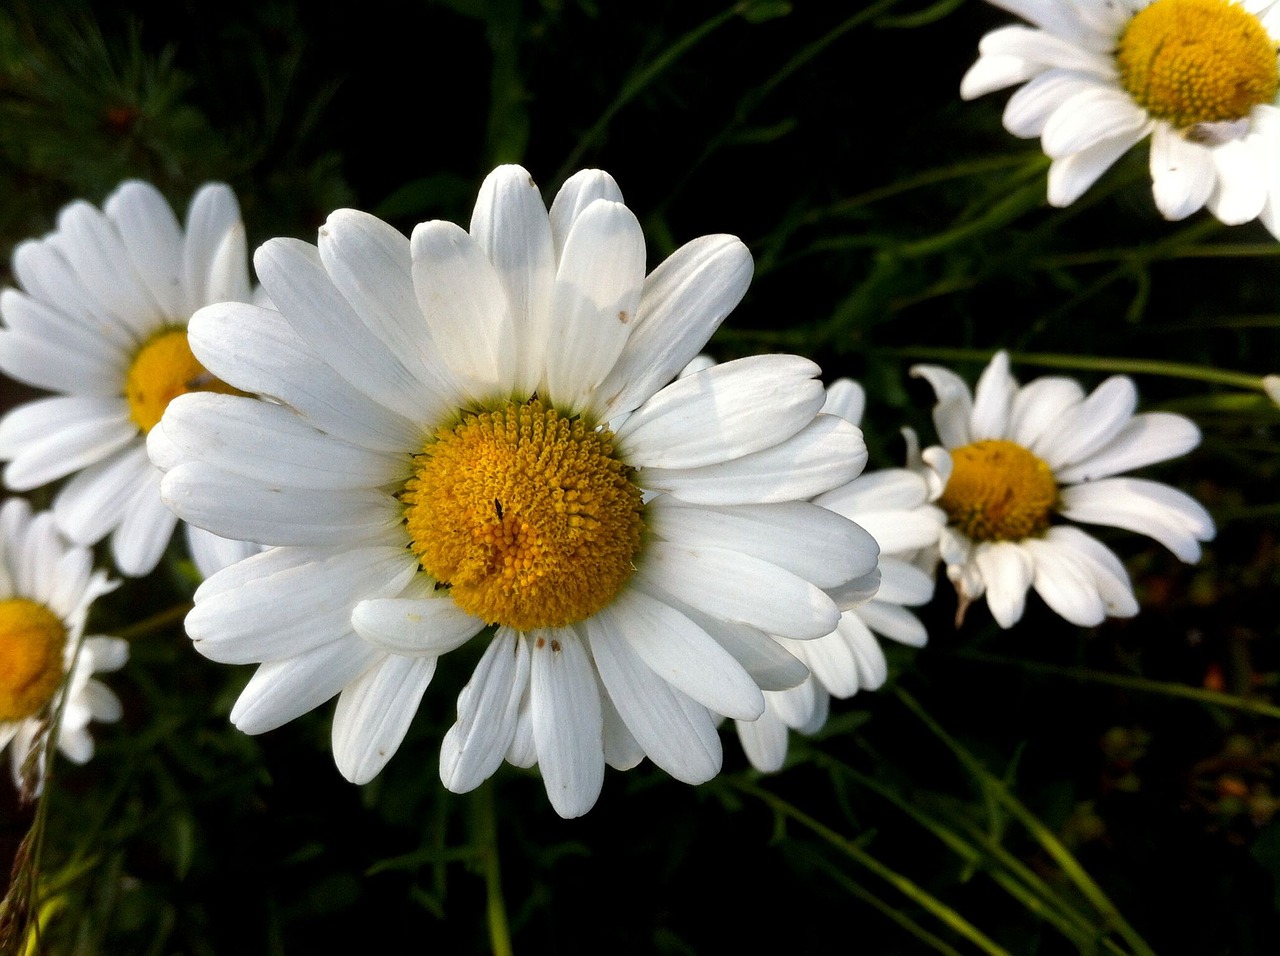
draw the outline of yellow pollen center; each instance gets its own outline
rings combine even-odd
[[[1041,534],[1049,528],[1051,514],[1058,502],[1058,487],[1049,465],[1022,446],[1005,440],[985,440],[951,450],[953,472],[938,503],[950,518],[950,523],[973,541],[1014,541]]]
[[[1157,0],[1134,15],[1119,39],[1115,54],[1121,85],[1151,116],[1170,122],[1177,129],[1187,129],[1198,124],[1238,120],[1248,115],[1253,106],[1274,101],[1280,84],[1277,66],[1277,45],[1256,17],[1231,0]]]
[[[125,391],[132,419],[145,435],[159,422],[169,402],[181,394],[197,391],[209,391],[227,394],[243,394],[210,374],[194,356],[189,346],[185,328],[164,330],[146,342],[136,355],[127,373]]]
[[[37,713],[51,700],[64,676],[63,655],[67,632],[60,618],[43,605],[21,598],[0,600],[0,722],[19,720]]]
[[[522,630],[564,626],[591,616],[609,603],[633,571],[643,529],[641,492],[629,479],[630,469],[614,456],[612,432],[590,428],[581,420],[567,418],[535,401],[507,404],[495,411],[467,415],[459,425],[439,429],[417,458],[417,469],[400,494],[412,546],[422,569],[446,587],[459,607],[482,620]]]

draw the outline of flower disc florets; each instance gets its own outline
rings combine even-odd
[[[1050,467],[1034,454],[1016,443],[1004,440],[984,440],[953,449],[951,453],[953,471],[938,505],[949,515],[951,524],[973,541],[1016,541],[1041,534],[1049,528],[1051,514],[1058,501],[1058,487]]]
[[[1280,85],[1276,46],[1256,16],[1230,0],[1158,0],[1136,13],[1120,37],[1115,54],[1121,85],[1148,113],[1181,129],[1244,118],[1254,106],[1274,101]]]
[[[564,626],[586,618],[608,605],[632,572],[643,529],[641,492],[629,479],[629,468],[615,456],[611,433],[547,408],[535,399],[465,416],[458,425],[440,428],[418,458],[417,469],[400,494],[413,547],[424,570],[449,589],[459,607],[482,620],[523,630]]]
[[[23,598],[11,598],[0,602],[0,722],[18,720],[34,715],[50,702],[64,676],[63,659],[67,630],[60,618],[43,605]]]

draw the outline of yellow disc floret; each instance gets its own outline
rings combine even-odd
[[[608,604],[632,572],[643,529],[641,492],[629,479],[630,469],[615,456],[611,432],[562,415],[536,401],[509,404],[492,411],[467,415],[459,425],[439,429],[418,457],[416,471],[400,493],[411,543],[423,570],[446,587],[460,608],[487,622],[524,630],[563,626],[585,619]]]
[[[1118,40],[1115,56],[1122,86],[1151,116],[1168,122],[1178,129],[1187,129],[1198,124],[1238,120],[1248,115],[1253,106],[1273,102],[1280,87],[1280,75],[1277,68],[1277,45],[1256,17],[1233,0],[1157,0],[1136,13]]]
[[[233,394],[241,393],[210,374],[194,356],[188,343],[186,329],[169,327],[147,341],[136,355],[127,373],[125,391],[132,419],[144,434],[159,422],[169,402],[181,394],[197,391],[209,391]]]
[[[63,660],[67,631],[60,618],[43,605],[23,598],[12,598],[0,601],[0,722],[19,720],[36,714],[51,700],[64,676]]]
[[[1041,534],[1049,528],[1051,514],[1058,502],[1058,487],[1049,465],[1022,446],[1005,440],[985,440],[951,450],[953,470],[944,492],[938,503],[949,516],[951,524],[973,541],[1014,541]]]

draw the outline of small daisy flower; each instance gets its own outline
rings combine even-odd
[[[844,611],[835,630],[818,640],[798,641],[778,637],[779,643],[808,668],[811,675],[794,688],[765,692],[765,713],[756,721],[735,721],[746,756],[757,769],[767,773],[781,769],[787,753],[788,728],[812,735],[826,723],[831,697],[847,699],[862,689],[879,689],[888,677],[887,662],[876,635],[914,647],[924,647],[928,635],[921,621],[906,608],[926,604],[933,596],[938,540],[947,516],[931,503],[940,495],[949,466],[948,456],[941,448],[932,448],[925,451],[931,466],[917,462],[914,468],[894,468],[861,474],[848,484],[816,497],[813,502],[853,521],[870,534],[879,547],[880,586],[874,597]],[[823,412],[840,416],[858,426],[866,403],[862,387],[850,379],[841,379],[830,385]]]
[[[27,793],[38,792],[44,772],[38,755],[35,780],[23,781],[23,767],[32,751],[43,746],[44,734],[65,690],[67,697],[58,734],[58,749],[75,763],[85,763],[95,750],[87,728],[90,721],[113,722],[121,716],[121,704],[113,692],[93,677],[94,672],[117,670],[129,656],[126,642],[117,638],[94,636],[81,639],[90,603],[116,586],[103,572],[93,570],[93,559],[88,549],[68,544],[56,528],[52,515],[46,512],[33,516],[29,505],[21,499],[10,499],[0,506],[0,748],[9,747],[14,782]]]
[[[0,460],[8,460],[3,479],[10,490],[25,491],[71,475],[55,497],[52,510],[59,527],[74,543],[91,546],[110,534],[113,558],[124,575],[144,575],[156,567],[178,520],[159,498],[160,473],[148,460],[144,440],[174,396],[192,391],[228,391],[193,356],[187,341],[187,322],[198,307],[222,300],[250,301],[245,233],[234,194],[224,184],[205,184],[192,200],[184,230],[159,192],[141,181],[122,184],[99,209],[80,200],[60,211],[55,232],[16,247],[12,268],[22,289],[0,292],[0,372],[56,394],[12,409],[0,422]]]
[[[1004,127],[1019,137],[1040,137],[1045,152],[1052,160],[1048,184],[1049,201],[1058,207],[1072,203],[1130,148],[1150,135],[1150,165],[1155,203],[1166,219],[1179,220],[1206,206],[1222,222],[1235,225],[1259,218],[1271,233],[1280,237],[1280,74],[1277,67],[1280,6],[1270,0],[991,0],[1035,26],[1011,25],[988,33],[980,43],[980,57],[962,79],[961,94],[967,99],[1021,83],[1004,110]]]
[[[1073,624],[1092,627],[1108,616],[1131,617],[1139,610],[1126,571],[1113,551],[1068,521],[1117,527],[1149,535],[1188,564],[1200,559],[1200,542],[1213,540],[1215,529],[1207,510],[1183,492],[1156,481],[1120,476],[1122,472],[1182,455],[1199,445],[1200,432],[1187,417],[1161,412],[1134,414],[1138,396],[1131,378],[1111,376],[1087,396],[1076,380],[1048,375],[1021,387],[1011,375],[1006,352],[995,354],[972,395],[965,382],[947,368],[919,365],[911,373],[927,380],[939,398],[932,414],[941,440],[951,453],[952,471],[938,503],[949,517],[940,539],[941,555],[960,598],[960,613],[984,593],[995,620],[1006,629],[1021,619],[1028,587],[1033,587],[1054,611]]]
[[[611,176],[588,170],[571,177],[548,209],[526,170],[504,165],[487,177],[467,231],[442,220],[420,224],[409,238],[368,214],[343,209],[329,216],[316,246],[280,238],[259,248],[254,264],[278,311],[234,303],[206,307],[191,322],[191,343],[200,361],[224,382],[275,401],[206,393],[176,398],[148,440],[153,460],[166,471],[161,494],[184,519],[218,533],[271,547],[214,575],[199,588],[186,626],[198,650],[217,661],[261,664],[232,711],[234,724],[250,734],[272,729],[338,695],[331,740],[337,766],[353,782],[369,781],[397,749],[442,656],[474,639],[484,647],[440,750],[440,779],[456,793],[477,787],[504,762],[540,769],[551,804],[565,818],[585,813],[598,797],[606,764],[625,770],[646,757],[682,781],[700,783],[716,775],[722,761],[717,716],[754,720],[764,711],[763,691],[794,685],[804,671],[768,634],[803,640],[828,634],[840,617],[833,594],[875,574],[875,557],[855,525],[805,500],[849,481],[867,455],[857,427],[821,411],[825,395],[812,362],[794,356],[758,355],[673,380],[745,293],[753,267],[746,246],[730,235],[690,241],[647,276],[643,233]]]

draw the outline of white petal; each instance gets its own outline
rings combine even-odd
[[[83,350],[79,341],[69,344],[56,328],[49,327],[48,334],[35,335],[11,329],[0,330],[0,368],[12,377],[38,388],[57,392],[113,398],[119,397],[123,388],[124,376],[119,368],[109,360],[109,355]],[[14,290],[6,290],[2,295],[19,296]],[[104,340],[98,339],[95,343],[106,344]]]
[[[1114,139],[1135,136],[1148,125],[1147,114],[1125,93],[1111,86],[1097,85],[1082,90],[1065,101],[1047,120],[1041,139],[1044,152],[1052,159],[1063,159]]]
[[[378,774],[398,748],[416,713],[420,700],[435,672],[435,658],[405,658],[390,654],[344,688],[339,697],[332,724],[332,749],[338,769],[351,783],[364,784]]]
[[[1115,70],[1113,58],[1105,48],[1093,52],[1075,42],[1078,36],[1068,38],[1018,25],[1010,25],[987,33],[980,41],[979,48],[982,56],[1011,55],[1048,67],[1082,71],[1103,77],[1114,76]]]
[[[1011,96],[1004,111],[1003,120],[1004,126],[1010,133],[1023,138],[1039,137],[1042,133],[1048,118],[1065,102],[1078,93],[1097,84],[1097,80],[1085,74],[1060,70],[1050,70],[1033,78]]]
[[[923,623],[912,612],[901,606],[874,600],[848,613],[854,613],[875,633],[912,647],[924,647],[928,639],[928,633]]]
[[[1267,200],[1268,172],[1266,165],[1268,158],[1263,142],[1256,138],[1230,141],[1212,149],[1212,156],[1217,175],[1217,187],[1208,200],[1209,209],[1221,221],[1229,225],[1236,225],[1251,221],[1258,216]]]
[[[351,634],[353,609],[370,598],[397,593],[416,571],[415,563],[396,548],[354,548],[322,556],[302,549],[281,549],[269,560],[264,556],[251,559],[233,576],[224,572],[209,579],[197,593],[194,609],[186,616],[186,629],[197,651],[211,660],[235,664],[272,661],[292,657]]]
[[[831,383],[827,388],[822,413],[836,415],[860,426],[866,403],[865,391],[859,383],[847,378],[842,378]]]
[[[1026,594],[1036,572],[1030,555],[1020,544],[1012,542],[991,542],[981,544],[975,549],[974,560],[985,584],[987,601],[993,617],[1002,628],[1010,628],[1020,619],[1024,611]]]
[[[108,459],[82,471],[65,484],[54,499],[53,510],[59,527],[69,538],[80,544],[94,544],[119,525],[136,490],[154,470],[147,458],[145,446],[139,444],[124,449]]]
[[[900,558],[885,555],[880,558],[881,586],[876,595],[877,601],[903,605],[923,605],[932,598],[934,581],[932,577],[919,568]]]
[[[1012,401],[1018,386],[1010,373],[1008,354],[1002,350],[995,354],[979,378],[974,395],[974,402],[970,417],[970,433],[974,441],[986,439],[1003,439],[1007,432]]]
[[[458,719],[443,738],[440,756],[440,778],[445,787],[454,793],[466,793],[478,786],[498,768],[513,738],[521,700],[529,683],[530,667],[529,648],[524,637],[504,627],[498,629],[457,700]]]
[[[636,482],[645,489],[666,492],[691,503],[718,505],[777,502],[809,498],[846,483],[860,473],[866,461],[867,453],[861,430],[837,416],[818,415],[816,419],[797,434],[779,445],[726,462],[693,469],[670,469],[648,468],[636,470]]]
[[[489,174],[480,189],[470,224],[470,232],[495,268],[511,309],[515,339],[513,345],[520,357],[520,369],[514,384],[517,394],[531,395],[540,384],[551,327],[551,296],[556,268],[556,256],[548,214],[536,184],[525,169],[517,165],[503,165]]]
[[[1030,80],[1046,69],[1040,64],[1029,61],[1021,57],[1007,54],[981,55],[965,73],[960,84],[960,94],[963,100],[971,100],[988,93]]]
[[[832,633],[812,641],[803,642],[798,649],[813,675],[831,695],[844,699],[852,696],[859,688],[858,671],[848,643],[842,636],[842,629],[848,626],[856,627],[865,632],[867,628],[849,611]],[[850,625],[845,624],[845,617],[853,618]]]
[[[183,253],[183,276],[188,297],[187,314],[215,300],[211,297],[211,282],[214,264],[229,232],[243,228],[238,203],[232,190],[223,183],[210,183],[203,186],[192,199],[187,216],[185,241]]]
[[[700,627],[679,611],[648,595],[629,589],[620,593],[611,605],[618,629],[639,658],[657,675],[713,712],[740,719],[754,719],[762,712],[764,701],[759,688],[739,663]]]
[[[968,386],[963,379],[948,369],[939,366],[917,365],[910,369],[911,376],[924,378],[932,387],[937,397],[933,412],[933,418],[939,438],[947,448],[960,447],[971,443],[972,439],[969,427],[972,411],[972,398]]]
[[[235,539],[228,539],[184,523],[184,527],[189,553],[202,578],[207,578],[234,563],[251,556],[261,550],[257,544]],[[157,433],[159,429],[153,429],[152,435]]]
[[[767,707],[765,713],[756,721],[736,721],[735,726],[744,752],[753,767],[763,773],[777,772],[784,765],[788,747],[789,732],[785,723]]]
[[[1008,434],[1010,439],[1041,456],[1056,443],[1059,436],[1058,425],[1065,414],[1084,399],[1083,388],[1073,379],[1055,376],[1046,376],[1035,379],[1019,389],[1013,403]]]
[[[112,534],[111,541],[112,554],[119,569],[124,575],[139,576],[150,573],[156,566],[167,547],[177,523],[177,516],[165,506],[160,497],[161,472],[151,467],[125,507],[120,524]]]
[[[623,196],[614,178],[602,170],[589,169],[577,172],[564,183],[554,199],[549,212],[549,216],[552,228],[555,258],[559,261],[568,235],[576,219],[597,199],[604,199],[612,202],[623,203]]]
[[[1123,376],[1112,376],[1099,385],[1082,403],[1064,412],[1055,428],[1057,434],[1053,442],[1044,442],[1042,458],[1053,469],[1072,464],[1085,460],[1117,436],[1130,420],[1138,403],[1136,389],[1132,380]]]
[[[1031,556],[1034,564],[1034,587],[1049,607],[1069,622],[1084,627],[1096,626],[1104,619],[1106,611],[1090,568],[1073,551],[1054,542],[1038,539],[1029,539],[1021,543]]]
[[[392,496],[373,489],[293,489],[267,486],[223,470],[197,462],[180,465],[167,472],[161,485],[161,498],[183,519],[220,535],[270,545],[348,544],[375,539],[408,541],[401,526],[402,510]]]
[[[683,611],[725,649],[747,672],[755,683],[764,691],[782,690],[794,687],[809,675],[804,664],[772,638],[759,630],[739,623],[722,621],[682,607]]]
[[[247,304],[227,303],[202,308],[192,319],[187,339],[197,359],[222,380],[247,392],[267,397],[297,410],[315,426],[353,444],[382,451],[416,451],[422,446],[425,419],[406,418],[352,386],[310,348],[278,312]]]
[[[410,466],[409,455],[391,455],[356,447],[317,430],[287,406],[241,396],[212,393],[191,393],[177,397],[167,408],[163,420],[164,460],[196,460],[265,485],[327,490],[373,488],[407,480]]]
[[[655,540],[646,546],[641,564],[633,579],[638,585],[675,598],[713,617],[747,624],[769,633],[800,639],[819,637],[833,630],[839,618],[839,610],[826,594],[809,582],[761,560],[715,547],[687,548]]]
[[[548,797],[556,811],[563,818],[578,817],[592,808],[600,792],[604,773],[603,729],[599,690],[591,660],[581,639],[570,629],[534,633],[529,636],[532,643],[529,693],[532,712],[532,724],[539,765]]]
[[[461,646],[485,628],[485,622],[461,610],[448,596],[422,599],[400,598],[385,598],[365,600],[356,605],[351,616],[351,624],[361,637],[388,652],[401,655],[439,657]]]
[[[1123,528],[1147,535],[1157,540],[1185,562],[1191,563],[1199,560],[1201,550],[1198,542],[1212,540],[1215,531],[1212,519],[1202,506],[1183,492],[1158,482],[1133,478],[1109,478],[1064,489],[1061,498],[1061,513],[1072,520]]]
[[[1125,153],[1148,133],[1151,127],[1151,123],[1145,123],[1137,128],[1103,140],[1087,148],[1055,160],[1051,164],[1048,176],[1048,202],[1055,207],[1065,207],[1074,202],[1092,185]]]
[[[414,376],[391,350],[366,327],[328,276],[316,247],[291,239],[271,239],[257,250],[254,260],[257,271],[272,300],[301,340],[324,360],[350,388],[412,421],[434,422],[446,410],[429,386]]]
[[[1200,441],[1200,432],[1195,424],[1183,416],[1170,413],[1154,412],[1136,415],[1107,443],[1076,463],[1055,470],[1055,477],[1060,483],[1070,484],[1095,480],[1182,455],[1196,447]]]
[[[782,443],[813,421],[825,401],[825,389],[815,377],[821,372],[817,365],[798,356],[760,355],[721,364],[702,373],[672,382],[633,412],[616,432],[621,455],[638,468],[696,468],[733,459]],[[761,403],[760,396],[770,396],[769,403]]]
[[[333,697],[368,668],[380,655],[377,651],[353,637],[329,642],[295,657],[260,665],[235,704],[230,715],[234,725],[245,734],[260,734],[276,728],[313,709]]]
[[[1056,526],[1047,532],[1046,539],[1058,546],[1069,550],[1086,565],[1091,572],[1106,613],[1109,617],[1130,617],[1136,615],[1139,609],[1127,572],[1117,556],[1103,544],[1081,530],[1072,526]]]
[[[13,490],[26,491],[106,459],[137,440],[139,431],[130,419],[124,401],[78,396],[55,396],[30,402],[13,409],[0,420],[0,457],[11,459],[5,470],[5,483]]]
[[[637,407],[668,382],[697,355],[726,316],[741,300],[750,282],[753,270],[752,257],[744,244],[735,237],[724,235],[703,236],[682,246],[645,278],[635,325],[614,366],[591,402],[606,420]]]
[[[1193,142],[1165,123],[1158,123],[1153,130],[1150,151],[1150,170],[1153,182],[1153,195],[1158,209],[1167,220],[1180,220],[1199,210],[1211,196],[1217,177],[1211,151],[1203,145]]]
[[[104,203],[103,209],[120,233],[132,264],[165,316],[172,320],[180,320],[189,316],[190,312],[183,283],[183,236],[182,229],[168,202],[152,185],[132,179],[120,185]]]
[[[707,508],[684,504],[669,496],[661,496],[648,505],[647,529],[668,541],[692,547],[709,544],[757,557],[790,571],[820,587],[834,587],[874,570],[879,550],[874,539],[858,525],[811,503],[799,502]]]
[[[721,743],[709,710],[690,700],[647,667],[639,658],[623,636],[625,621],[618,618],[610,606],[584,621],[591,648],[601,679],[616,709],[637,742],[656,765],[677,779],[690,784],[704,783],[720,770],[722,756]]]
[[[513,396],[520,360],[514,348],[513,318],[501,280],[478,243],[457,225],[442,220],[418,224],[411,237],[413,282],[419,305],[427,321],[438,357],[471,399],[483,403]]]
[[[546,387],[548,400],[560,408],[577,414],[615,365],[636,321],[647,261],[643,233],[635,215],[622,204],[598,199],[585,209],[574,222],[563,246],[552,296],[552,325],[546,353]]]

